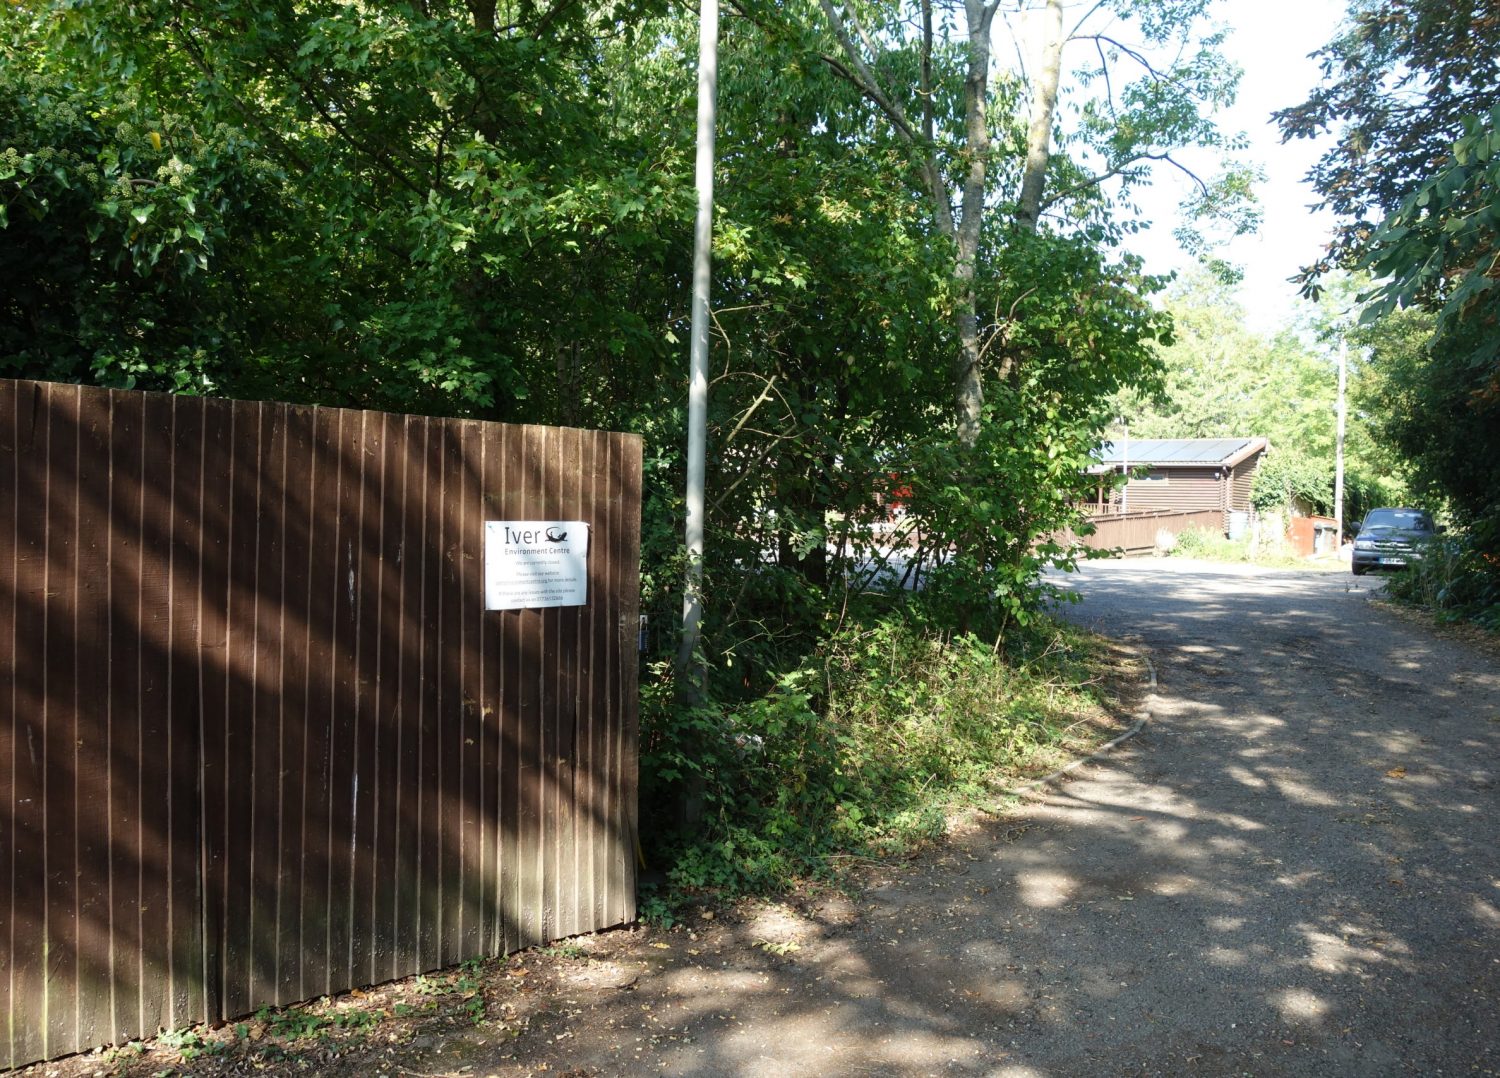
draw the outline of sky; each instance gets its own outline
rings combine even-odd
[[[1283,145],[1270,113],[1302,102],[1320,79],[1317,64],[1307,56],[1332,38],[1346,9],[1342,0],[1223,0],[1215,6],[1216,19],[1232,30],[1224,49],[1243,70],[1237,105],[1219,115],[1224,129],[1244,132],[1250,140],[1247,156],[1263,168],[1267,176],[1258,189],[1264,215],[1259,233],[1231,241],[1221,254],[1245,272],[1240,294],[1251,328],[1268,333],[1288,323],[1299,303],[1296,286],[1285,280],[1316,258],[1331,229],[1333,218],[1309,210],[1317,196],[1303,178],[1326,144],[1300,139]],[[1172,234],[1177,222],[1177,206],[1187,193],[1187,180],[1169,169],[1161,169],[1151,192],[1137,199],[1154,225],[1129,243],[1153,273],[1187,269],[1194,263],[1176,247]],[[1199,158],[1193,165],[1213,172],[1214,162]]]

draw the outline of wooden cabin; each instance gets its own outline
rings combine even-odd
[[[1134,439],[1103,443],[1096,456],[1099,462],[1091,471],[1101,476],[1094,512],[1099,515],[1152,511],[1179,512],[1219,511],[1222,515],[1224,532],[1232,532],[1232,514],[1249,513],[1252,478],[1269,446],[1266,437],[1213,439]],[[1132,475],[1123,489],[1109,490],[1101,477],[1126,470]]]

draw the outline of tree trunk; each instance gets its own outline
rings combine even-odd
[[[954,217],[950,190],[932,141],[930,69],[932,30],[930,3],[922,3],[922,115],[916,128],[897,98],[886,92],[875,72],[863,56],[855,38],[869,42],[854,13],[830,0],[819,1],[847,62],[828,60],[889,118],[899,137],[920,149],[919,167],[931,198],[935,224],[955,245],[955,260],[952,273],[959,352],[954,365],[955,410],[960,444],[971,447],[978,439],[984,399],[975,274],[984,213],[990,139],[986,114],[992,25],[1000,0],[964,0],[968,41],[967,67],[964,88],[966,169],[961,188],[959,217]]]
[[[1017,212],[1017,222],[1026,232],[1035,232],[1038,225],[1047,167],[1049,162],[1053,120],[1060,84],[1061,54],[1064,43],[1062,0],[1047,0],[1043,18],[1040,66],[1033,87],[1034,97],[1027,141],[1027,153],[1020,190]]]
[[[964,180],[960,216],[954,231],[956,254],[954,270],[958,307],[955,318],[960,343],[954,385],[959,442],[971,447],[978,439],[984,400],[976,293],[974,282],[983,217],[990,140],[987,115],[988,73],[991,51],[991,30],[995,7],[977,0],[966,0],[969,43],[965,88],[966,150],[968,169]]]
[[[981,368],[981,350],[976,296],[971,279],[968,289],[960,299],[956,319],[959,341],[959,352],[955,375],[955,404],[958,421],[958,438],[964,446],[973,446],[978,439],[984,403],[984,389]]]

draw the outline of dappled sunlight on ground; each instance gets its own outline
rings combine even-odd
[[[1283,1017],[1287,1022],[1320,1024],[1328,1009],[1327,1004],[1312,993],[1297,989],[1289,989],[1277,995],[1275,1002]]]

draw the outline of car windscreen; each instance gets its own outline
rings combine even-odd
[[[1432,531],[1432,522],[1425,512],[1410,510],[1393,510],[1385,509],[1371,511],[1366,517],[1362,525],[1362,530],[1380,527],[1416,531]]]

